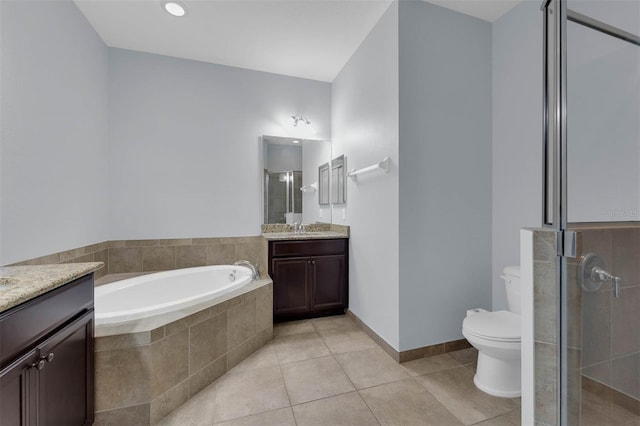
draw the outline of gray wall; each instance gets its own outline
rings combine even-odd
[[[0,245],[2,249],[0,264],[5,264],[106,240],[108,175],[107,166],[108,105],[107,48],[72,1],[1,1],[1,67],[1,160],[0,167],[2,204],[0,214]]]
[[[258,137],[262,134],[320,139],[330,139],[331,84],[327,83],[119,49],[110,49],[110,88],[109,111],[110,139],[110,238],[115,239],[129,239],[216,236],[220,237],[258,235],[262,218],[262,173]],[[313,125],[293,127],[290,115],[303,111]]]
[[[507,305],[504,284],[500,277],[505,266],[518,265],[520,261],[520,229],[524,227],[537,227],[541,225],[542,198],[542,15],[537,2],[523,1],[493,24],[492,43],[493,56],[492,147],[492,262],[493,310],[506,309]]]
[[[348,169],[365,167],[380,161],[388,155],[392,160],[390,173],[374,172],[360,177],[357,181],[347,180],[347,204],[334,207],[332,217],[333,223],[351,225],[350,256],[350,309],[390,345],[397,349],[399,345],[399,264],[398,229],[399,225],[398,208],[398,114],[398,2],[393,2],[333,82],[332,89],[332,126],[333,158],[345,154]]]
[[[322,165],[328,162],[331,158],[331,141],[303,141],[302,158],[303,186],[311,185],[319,181],[319,173],[318,168]],[[331,210],[330,206],[319,204],[319,191],[313,192],[302,192],[303,210],[303,223],[313,223],[318,222],[331,223]]]
[[[461,325],[467,309],[478,307],[491,309],[491,25],[487,22],[420,1],[402,1],[399,6],[400,140],[400,350],[406,350],[462,338]]]

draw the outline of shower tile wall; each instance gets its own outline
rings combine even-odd
[[[544,230],[534,230],[533,236],[534,322],[534,351],[535,373],[534,377],[535,419],[536,424],[545,425],[556,425],[558,414],[557,396],[558,380],[559,344],[557,330],[559,305],[556,276],[558,266],[555,249],[556,245],[555,232]]]
[[[629,413],[640,414],[640,332],[638,326],[640,320],[640,227],[615,224],[601,224],[597,227],[574,227],[578,238],[578,250],[576,258],[568,258],[566,298],[563,308],[567,315],[567,417],[568,424],[586,424],[589,415],[606,415],[622,407]],[[542,229],[534,231],[534,325],[535,347],[535,422],[541,425],[556,425],[558,412],[557,398],[560,345],[558,333],[559,327],[559,294],[556,278],[558,265],[555,254],[555,232]],[[581,256],[588,253],[596,253],[604,259],[607,270],[623,279],[621,297],[615,298],[610,284],[605,284],[599,291],[591,293],[582,290],[579,278],[579,264]],[[596,395],[598,405],[587,402]]]
[[[640,340],[640,264],[640,230],[638,226],[607,225],[596,228],[578,228],[578,257],[590,253],[598,254],[605,262],[605,268],[613,274],[622,278],[620,298],[616,298],[611,285],[606,282],[598,292],[582,292],[582,312],[581,319],[583,340],[582,363],[582,373],[592,387],[599,384],[611,388],[617,401],[629,410],[636,412],[640,411]],[[580,283],[577,279],[570,284],[580,290]]]

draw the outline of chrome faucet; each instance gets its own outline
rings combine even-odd
[[[255,281],[259,279],[260,275],[260,272],[259,267],[260,266],[251,264],[248,260],[239,260],[234,263],[233,266],[245,266],[252,270],[252,281]]]
[[[617,299],[620,295],[620,286],[621,278],[616,276],[615,276],[602,268],[595,266],[591,271],[591,279],[595,281],[606,282],[611,281],[614,289],[614,294]]]
[[[297,234],[301,234],[306,233],[306,225],[303,223],[294,222],[294,233]]]

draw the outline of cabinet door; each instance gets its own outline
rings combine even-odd
[[[273,282],[274,296],[274,305],[273,307],[275,316],[302,313],[308,312],[310,304],[310,298],[308,280],[308,265],[310,261],[307,257],[292,258],[274,259],[273,258],[271,268]]]
[[[312,293],[311,310],[324,310],[334,308],[342,308],[346,307],[346,283],[345,256],[341,255],[313,257],[311,257]]]
[[[34,424],[37,422],[36,415],[36,409],[35,394],[37,386],[37,370],[31,366],[37,359],[37,351],[34,349],[18,359],[4,369],[0,371],[0,425],[6,425],[17,426]]]
[[[39,372],[39,410],[40,424],[50,426],[78,426],[93,423],[93,310],[77,319],[39,346],[41,358],[45,361],[45,365]]]

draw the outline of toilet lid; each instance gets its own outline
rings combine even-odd
[[[464,329],[478,336],[489,339],[512,340],[520,340],[521,336],[521,331],[520,316],[508,311],[497,311],[495,312],[483,312],[470,315],[465,318],[463,322],[463,329]]]

